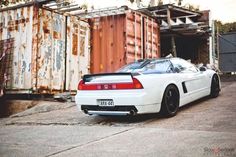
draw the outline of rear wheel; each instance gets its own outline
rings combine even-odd
[[[212,78],[211,87],[211,91],[210,96],[213,98],[217,97],[219,94],[220,90],[219,79],[217,75],[215,74]]]
[[[177,87],[173,85],[169,85],[165,90],[162,100],[161,109],[161,114],[165,116],[166,117],[171,117],[176,115],[179,108],[179,93]]]

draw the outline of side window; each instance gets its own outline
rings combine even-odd
[[[169,62],[171,61],[165,60],[161,60],[163,61],[158,60],[156,61],[154,61],[144,67],[142,70],[144,73],[149,73],[153,72],[160,73],[169,73],[173,72],[173,68],[171,63]]]
[[[172,59],[171,61],[173,65],[173,67],[179,69],[180,72],[181,70],[181,72],[187,69],[188,66],[185,64],[184,64],[182,60],[178,59]]]
[[[174,67],[174,68],[178,68],[180,71],[181,72],[187,73],[194,72],[198,72],[198,69],[192,64],[187,61],[186,61],[182,59],[172,59],[171,61]]]
[[[194,65],[190,65],[192,66],[188,68],[188,71],[193,72],[198,72],[199,71]]]

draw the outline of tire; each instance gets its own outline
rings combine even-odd
[[[217,74],[213,75],[211,83],[211,91],[210,95],[213,99],[214,98],[218,97],[220,90],[219,79],[217,75],[215,75]]]
[[[165,117],[172,117],[176,115],[179,108],[179,92],[176,86],[172,85],[169,85],[165,90],[162,100],[161,107],[161,114]]]

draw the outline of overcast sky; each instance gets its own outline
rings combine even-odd
[[[183,4],[189,3],[200,7],[201,10],[211,10],[211,14],[213,19],[217,19],[220,20],[225,23],[226,22],[232,22],[236,21],[236,0],[183,0]],[[76,0],[77,2],[82,3],[86,3],[90,6],[92,5],[96,8],[100,8],[112,6],[116,6],[127,5],[132,6],[132,4],[126,0]],[[165,2],[163,3],[167,3],[171,2],[172,3],[176,1],[174,0],[162,0]],[[146,4],[151,0],[144,0],[142,1],[146,3]]]

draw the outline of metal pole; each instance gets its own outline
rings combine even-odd
[[[219,40],[219,28],[217,25],[217,33],[216,31],[217,35],[217,54],[218,62],[217,67],[219,70],[219,66],[220,56],[219,57],[220,53]]]
[[[175,38],[173,34],[171,36],[171,52],[175,58],[176,56],[177,58],[176,46],[175,42]],[[167,11],[167,21],[169,29],[170,31],[171,29],[171,16],[170,9],[168,6]]]
[[[175,42],[175,38],[173,34],[171,37],[171,39],[172,53],[174,57],[177,57],[176,46]]]
[[[216,36],[215,33],[215,21],[213,21],[212,26],[212,54],[211,52],[210,57],[213,57],[211,58],[210,59],[210,65],[211,63],[211,59],[213,59],[213,63],[215,66],[215,58],[216,54],[215,56],[216,53],[216,49],[215,51],[216,46],[215,41]]]
[[[64,61],[65,67],[64,76],[65,74],[64,79],[64,92],[66,89],[66,84],[67,78],[66,80],[67,68],[67,28],[68,22],[67,24],[68,20],[68,16],[65,16],[65,51],[64,56],[65,54],[64,58],[65,56],[65,63]]]

